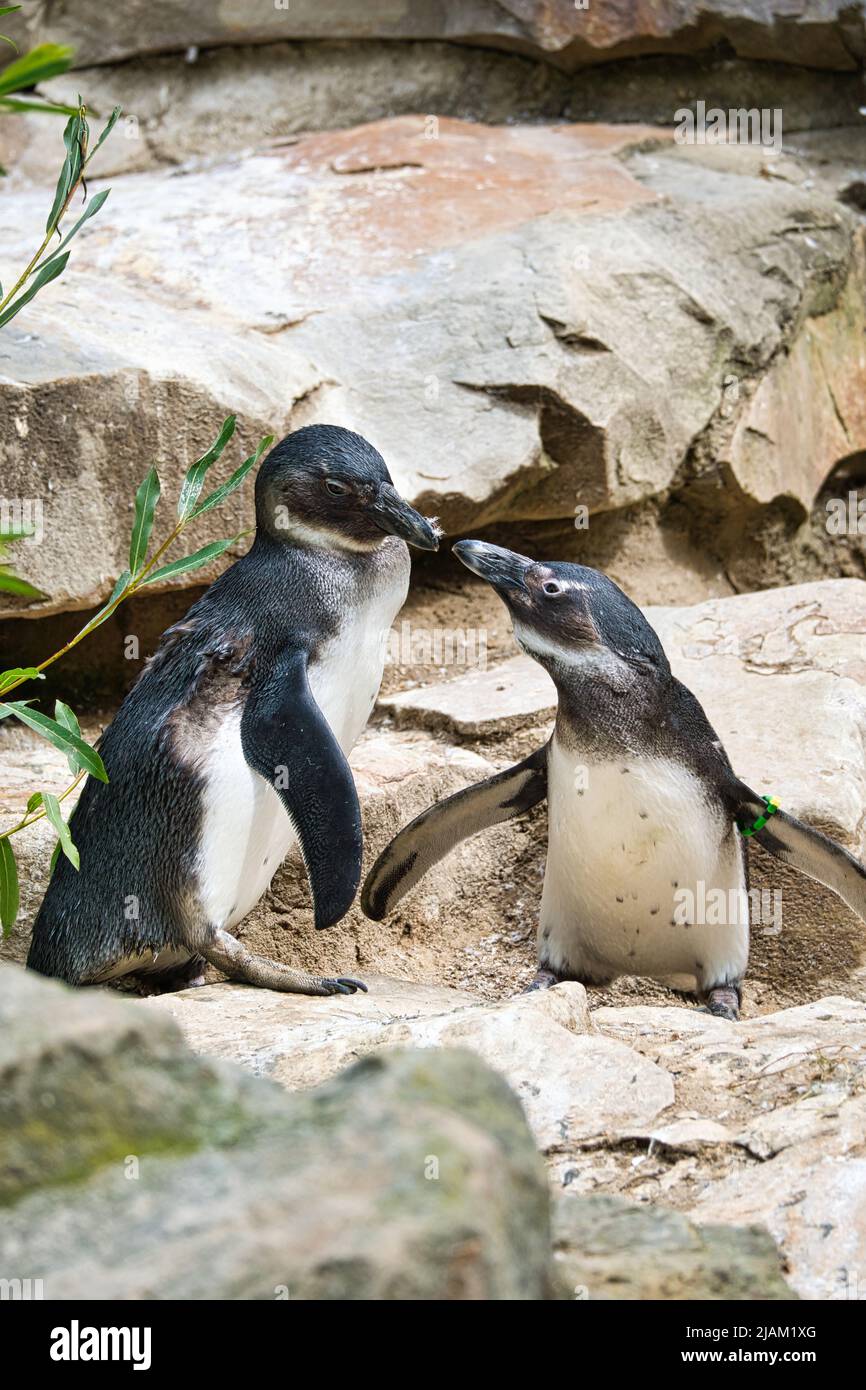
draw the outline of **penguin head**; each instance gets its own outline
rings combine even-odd
[[[671,677],[669,664],[657,635],[637,607],[606,575],[585,566],[562,562],[538,562],[517,553],[477,540],[459,541],[452,549],[465,566],[489,582],[510,609],[516,641],[557,679],[578,673],[624,687],[638,679]]]
[[[441,533],[436,524],[413,509],[395,489],[382,455],[360,435],[338,426],[310,425],[290,434],[271,450],[258,472],[255,490],[257,529],[284,543],[318,548],[368,551],[376,549],[387,535],[397,536],[417,548],[436,551]]]

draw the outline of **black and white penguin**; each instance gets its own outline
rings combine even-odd
[[[670,980],[698,992],[714,1014],[736,1019],[749,947],[748,883],[744,833],[781,860],[832,888],[866,921],[866,869],[843,848],[779,810],[736,777],[722,745],[694,695],[674,678],[658,637],[639,610],[609,578],[591,569],[568,563],[541,563],[481,541],[462,541],[453,550],[464,564],[492,585],[509,609],[517,642],[549,671],[558,691],[557,717],[550,742],[523,762],[428,809],[395,837],[370,871],[362,893],[362,908],[375,920],[383,918],[430,867],[466,837],[523,812],[548,797],[548,851],[539,922],[537,989],[570,979],[597,986],[624,974]],[[701,914],[689,908],[707,902],[729,904],[728,911]]]
[[[311,994],[350,993],[365,986],[351,979],[322,979],[249,952],[232,932],[262,896],[291,845],[298,841],[312,889],[315,924],[320,929],[338,922],[352,904],[360,878],[362,839],[360,809],[347,755],[364,729],[381,684],[389,628],[407,596],[410,566],[407,544],[435,551],[439,529],[400,498],[381,455],[358,434],[334,426],[309,426],[288,436],[269,453],[256,478],[256,537],[250,551],[221,576],[164,638],[98,745],[110,781],[88,781],[69,824],[80,855],[80,872],[60,856],[34,927],[28,967],[75,984],[99,983],[132,973],[151,992],[192,984],[208,961],[233,978],[279,990]]]

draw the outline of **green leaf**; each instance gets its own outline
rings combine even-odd
[[[19,888],[17,867],[13,851],[8,839],[4,838],[0,840],[0,920],[4,938],[10,933],[18,914],[19,902]]]
[[[234,537],[210,543],[191,555],[174,561],[156,570],[143,581],[142,587],[166,578],[193,570],[216,558],[242,539],[249,532],[244,532]]]
[[[55,703],[54,717],[57,722],[79,738],[82,736],[78,720],[73,711],[63,702],[58,699]],[[80,770],[73,755],[69,754],[67,761],[71,771],[74,775]]]
[[[16,712],[9,703],[5,704],[0,704],[0,720],[14,715]],[[33,703],[33,699],[17,702],[18,704],[27,705]]]
[[[273,436],[267,436],[260,442],[254,455],[245,460],[226,482],[221,485],[212,493],[191,513],[191,519],[195,518],[223,502],[226,498],[240,486],[249,472],[258,462],[262,454],[273,442]]]
[[[41,288],[62,274],[68,260],[69,253],[65,252],[35,273],[27,289],[11,304],[0,314],[0,328],[8,322],[23,308],[25,304],[32,300]]]
[[[29,679],[45,679],[44,675],[35,667],[21,667],[9,669],[0,673],[0,692],[21,681]]]
[[[185,519],[190,515],[202,488],[207,470],[221,455],[226,445],[233,434],[236,426],[236,416],[230,415],[223,423],[217,439],[210,449],[189,468],[183,484],[177,506],[178,518]]]
[[[73,842],[68,825],[63,817],[58,800],[54,795],[46,792],[43,797],[46,815],[48,819],[58,832],[60,848],[77,871],[80,867],[79,853]]]
[[[49,258],[41,262],[39,268],[43,268],[55,260],[62,250],[76,234],[82,225],[99,211],[107,198],[111,190],[107,189],[93,196],[88,204],[85,211]]]
[[[47,595],[6,567],[0,564],[0,591],[11,593],[17,596],[32,599],[45,599]]]
[[[59,839],[55,845],[50,861],[49,870],[49,878],[53,873],[55,868],[61,851],[61,843]]]
[[[93,157],[110,134],[114,127],[122,112],[122,106],[115,106],[91,153],[88,157],[88,163]]]
[[[42,793],[37,791],[30,796],[28,800],[26,810],[27,814],[30,814],[41,806],[43,800]]]
[[[130,573],[134,576],[145,560],[156,508],[160,494],[160,482],[155,466],[151,468],[136,492],[135,501],[135,514],[130,548],[129,565]]]
[[[66,755],[76,754],[77,770],[85,770],[91,775],[104,782],[109,780],[101,759],[95,749],[62,725],[38,711],[28,708],[27,702],[0,702],[0,717],[9,712],[13,713],[17,718],[40,734]]]
[[[52,102],[32,100],[15,97],[0,97],[0,113],[4,112],[13,113],[30,112],[69,116],[77,114],[77,109],[67,105]]]
[[[81,173],[81,139],[86,129],[86,123],[79,112],[67,121],[63,137],[67,152],[58,182],[52,207],[46,225],[46,231],[51,232],[55,229],[70,193]]]
[[[67,46],[49,43],[38,46],[6,66],[0,74],[0,95],[31,88],[48,79],[68,70],[72,58],[73,50]]]

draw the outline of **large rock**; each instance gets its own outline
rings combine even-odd
[[[0,450],[6,495],[43,501],[44,541],[19,550],[20,568],[51,596],[34,613],[82,607],[102,597],[125,562],[132,496],[146,458],[158,458],[169,495],[228,409],[240,411],[244,447],[263,433],[326,418],[361,430],[382,449],[402,490],[454,531],[507,519],[568,521],[580,506],[599,514],[664,497],[705,435],[728,464],[744,506],[791,494],[807,505],[841,445],[850,453],[866,444],[866,425],[859,402],[862,272],[853,255],[856,214],[783,169],[772,179],[761,149],[674,146],[668,133],[639,126],[493,127],[407,117],[346,131],[312,135],[286,147],[197,168],[124,177],[76,245],[74,266],[4,331],[0,352]],[[23,263],[44,217],[45,192],[21,190],[3,245],[7,265]],[[251,518],[251,488],[196,533],[195,543],[241,529]],[[784,466],[764,477],[751,424],[784,442]],[[790,377],[816,367],[809,388],[781,413],[778,403]]]
[[[268,1089],[251,1087],[243,1071],[194,1057],[181,1043],[179,1030],[166,1015],[149,1015],[105,991],[72,992],[13,966],[0,965],[0,1205],[38,1187],[75,1182],[100,1166],[119,1169],[128,1154],[142,1158],[194,1148],[206,1142],[233,1143],[266,1125],[277,1111],[276,1098]]]
[[[76,48],[78,65],[114,61],[142,54],[237,43],[268,43],[291,39],[437,39],[511,49],[568,67],[646,53],[701,53],[721,45],[744,57],[838,69],[854,69],[866,51],[866,30],[861,9],[841,0],[812,0],[794,5],[773,0],[693,0],[685,5],[679,0],[638,0],[613,6],[575,5],[574,0],[470,0],[449,0],[443,4],[412,5],[403,0],[380,0],[362,7],[347,0],[323,8],[311,0],[297,0],[273,6],[226,3],[210,7],[191,7],[182,0],[162,0],[156,5],[140,0],[107,11],[95,0],[70,0],[63,6],[36,7],[28,23],[33,40],[69,42]]]
[[[194,1057],[183,1045],[169,1020],[130,1002],[68,991],[5,966],[0,970],[4,1189],[0,1257],[4,1278],[39,1277],[49,1299],[304,1299],[539,1299],[549,1295],[548,1188],[519,1105],[506,1085],[470,1053],[395,1051],[366,1060],[310,1095],[292,1098],[232,1067]]]

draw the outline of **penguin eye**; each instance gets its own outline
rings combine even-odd
[[[345,484],[335,479],[329,478],[325,478],[324,484],[329,493],[336,496],[346,495],[350,492],[350,488]]]
[[[562,587],[556,580],[548,580],[543,583],[542,588],[543,592],[548,596],[557,596],[563,593]]]

